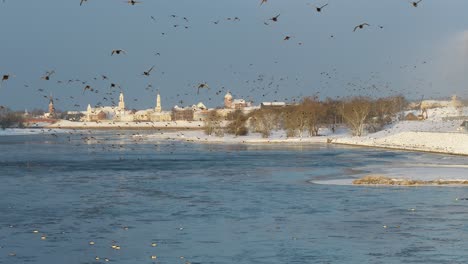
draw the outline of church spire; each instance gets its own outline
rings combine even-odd
[[[55,110],[53,98],[51,95],[49,98],[50,99],[49,101],[49,105],[48,109],[49,111],[49,115],[50,117],[54,117],[55,115]]]
[[[161,102],[161,100],[159,92],[158,91],[156,103],[155,112],[159,112],[158,113],[162,111]]]
[[[122,92],[120,92],[119,99],[118,108],[121,110],[125,110],[124,96]]]

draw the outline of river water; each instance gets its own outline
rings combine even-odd
[[[465,157],[321,145],[296,146],[274,145],[214,145],[161,141],[135,140],[131,132],[101,132],[52,133],[0,136],[0,263],[261,263],[465,263],[468,259],[468,201],[459,198],[468,197],[468,189],[461,187],[374,187],[316,184],[310,181],[351,178],[371,168],[391,168],[403,164],[467,164]]]

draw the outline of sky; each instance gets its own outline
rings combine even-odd
[[[110,105],[118,100],[118,91],[123,90],[127,108],[143,109],[155,107],[157,90],[161,93],[163,109],[168,110],[175,105],[190,105],[202,102],[209,107],[221,106],[226,91],[231,91],[235,97],[250,100],[257,104],[264,101],[292,101],[303,96],[317,95],[321,98],[361,95],[376,97],[400,94],[412,99],[449,97],[454,94],[466,99],[468,95],[468,0],[422,0],[415,9],[408,0],[269,0],[261,6],[259,0],[147,0],[132,6],[122,0],[89,0],[80,7],[80,0],[6,0],[0,3],[0,24],[3,28],[0,43],[0,75],[10,74],[11,78],[1,83],[0,90],[0,104],[16,110],[40,108],[46,110],[51,94],[55,99],[55,108],[63,110],[85,110],[87,105]],[[110,56],[113,49],[124,49],[126,54]],[[197,95],[197,85],[205,82],[211,89],[202,89]],[[353,32],[354,27],[362,22],[371,25]],[[40,78],[48,71],[55,71],[48,81]],[[154,65],[154,69],[148,77],[141,74]],[[329,3],[319,14],[314,8]],[[279,13],[278,22],[268,20]],[[85,85],[91,86],[95,91],[84,90]],[[120,87],[110,88],[110,83],[115,83]],[[103,80],[100,75],[106,75],[110,80]]]

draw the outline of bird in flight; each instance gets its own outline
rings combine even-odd
[[[86,85],[83,90],[83,95],[87,89],[88,90],[92,91],[93,90],[90,85]]]
[[[292,36],[285,36],[283,40],[289,40],[291,37]]]
[[[154,64],[148,71],[144,71],[143,74],[145,76],[149,76],[151,71],[153,70],[154,66]]]
[[[87,0],[81,0],[80,2],[80,6],[85,2],[87,2]]]
[[[142,3],[140,1],[130,0],[128,0],[127,3],[131,5],[134,5],[138,3]]]
[[[117,49],[116,50],[112,50],[111,55],[111,56],[115,54],[119,55],[121,53],[126,54],[126,51],[125,50]]]
[[[204,88],[209,89],[210,89],[208,85],[206,83],[202,83],[198,85],[197,90],[197,94],[199,94],[199,90]]]
[[[420,0],[411,2],[413,6],[414,7],[418,7],[418,4],[423,0]]]
[[[0,89],[4,81],[6,81],[11,77],[13,77],[9,74],[4,74],[2,77],[2,79],[0,83]]]
[[[266,4],[268,0],[261,0],[261,1],[260,5],[264,4],[265,2]]]
[[[50,76],[56,72],[53,70],[49,72],[48,70],[42,78],[41,76],[41,79],[48,80],[50,80]]]
[[[360,24],[355,27],[354,28],[353,32],[354,32],[358,29],[363,29],[365,25],[366,26],[371,26],[367,23],[364,23]]]
[[[319,12],[321,12],[324,7],[328,6],[328,3],[324,5],[319,7],[316,7],[316,11]]]
[[[278,15],[271,18],[268,20],[272,20],[273,22],[277,22],[278,21],[278,17],[281,15],[279,13]]]
[[[8,74],[4,74],[2,78],[2,82],[8,80],[10,77],[10,75]]]

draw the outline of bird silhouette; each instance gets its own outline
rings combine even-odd
[[[126,54],[126,51],[124,50],[118,49],[114,49],[116,50],[112,50],[111,55],[111,56],[115,54],[118,54],[116,55],[122,54],[120,53]]]
[[[197,90],[197,94],[199,94],[199,90],[204,88],[209,89],[210,89],[208,85],[206,83],[202,83],[198,85]]]
[[[363,29],[365,25],[366,26],[371,26],[367,23],[364,23],[360,24],[354,27],[353,33],[354,32],[358,29]]]
[[[154,64],[148,71],[144,71],[143,74],[145,76],[149,76],[151,71],[153,70],[154,66]]]
[[[93,90],[90,85],[86,85],[83,89],[83,95],[85,91],[88,90],[92,91]]]
[[[42,78],[41,76],[41,79],[48,80],[50,80],[50,76],[56,72],[53,70],[49,72],[48,70]]]
[[[129,0],[126,2],[131,5],[134,5],[138,3],[141,3],[141,1]]]
[[[417,0],[419,1],[414,1],[410,3],[414,6],[412,7],[418,7],[418,4],[423,0]]]
[[[8,80],[10,77],[10,75],[8,74],[4,74],[2,78],[2,82]]]
[[[274,21],[272,22],[277,22],[280,15],[280,14],[277,15],[269,19],[270,20]]]
[[[319,12],[321,12],[324,7],[328,6],[328,3],[324,5],[319,7],[316,7],[316,11]]]

